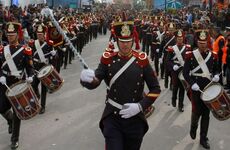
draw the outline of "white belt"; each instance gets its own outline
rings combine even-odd
[[[193,73],[190,75],[195,76],[207,78],[210,78],[211,74],[199,73]]]
[[[122,109],[123,106],[120,104],[116,102],[111,99],[108,99],[107,102],[113,106],[119,109]]]
[[[180,64],[180,62],[178,61],[174,61],[172,62]]]
[[[2,70],[3,74],[6,75],[10,76],[21,77],[22,75],[22,71],[19,71],[15,74],[19,74],[17,75],[14,74],[16,73],[9,72],[4,70]]]

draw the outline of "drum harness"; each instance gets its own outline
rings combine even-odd
[[[182,55],[183,51],[184,53],[185,47],[184,45],[181,50],[181,52],[176,44],[175,46],[174,44],[173,49],[175,53],[175,56],[173,57],[174,63],[177,63],[181,65],[182,66],[184,66],[184,61]],[[178,61],[175,60],[177,57]]]
[[[156,32],[158,37],[155,39],[159,39],[160,43],[162,42],[162,38],[165,33],[165,32],[160,33],[160,31],[158,31]]]
[[[36,52],[34,53],[34,57],[37,53],[39,57],[39,59],[33,58],[34,61],[43,63],[47,63],[47,58],[46,60],[45,55],[42,50],[42,49],[46,44],[46,42],[43,43],[42,46],[40,44],[38,40],[35,40],[35,44]]]
[[[206,63],[210,58],[211,56],[211,52],[209,52],[207,57],[204,60],[198,49],[197,49],[193,51],[193,53],[199,65],[190,72],[190,75],[195,76],[207,78],[210,80],[211,80],[211,75],[207,66]],[[196,71],[200,70],[198,69],[201,69],[203,73],[196,73]]]
[[[6,70],[2,70],[3,73],[3,74],[11,76],[14,76],[18,78],[18,79],[22,79],[23,75],[24,75],[24,71],[22,70],[18,70],[14,61],[13,62],[13,58],[19,54],[24,48],[22,47],[18,50],[12,55],[11,54],[9,47],[9,45],[7,45],[6,47],[5,45],[4,52],[4,56],[6,60],[2,65],[2,69],[3,69],[3,67],[7,64],[9,68],[10,72],[4,71]]]

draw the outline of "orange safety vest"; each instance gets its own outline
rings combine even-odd
[[[224,36],[220,35],[213,43],[213,52],[217,54],[219,53],[219,42],[221,39],[225,40]],[[224,51],[222,57],[222,63],[223,61],[223,56],[228,54],[224,54]],[[222,50],[223,52],[223,49]]]
[[[225,44],[225,45],[222,50],[223,50],[222,63],[224,64],[228,63],[226,62],[227,56],[227,52],[228,46],[227,48],[228,42],[227,40]]]

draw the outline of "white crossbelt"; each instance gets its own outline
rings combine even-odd
[[[12,76],[20,76],[21,71],[18,70],[14,61],[13,58],[21,52],[24,48],[22,47],[18,50],[12,55],[11,56],[9,45],[8,45],[4,47],[4,56],[6,60],[3,64],[2,67],[3,68],[7,63]]]
[[[46,61],[45,55],[44,54],[42,50],[42,49],[46,43],[45,41],[42,45],[42,47],[37,39],[36,41],[35,39],[35,44],[36,50],[41,61],[41,62],[45,63]],[[36,54],[36,53],[35,52],[35,54]]]
[[[161,31],[158,31],[156,32],[158,37],[155,39],[159,39],[160,43],[162,42],[162,37],[165,32],[161,33],[159,32]]]
[[[184,61],[182,55],[183,51],[185,50],[185,46],[182,47],[181,52],[176,44],[175,46],[174,44],[173,49],[175,53],[175,57],[172,59],[176,59],[177,58],[181,66],[184,66]]]
[[[165,49],[168,45],[175,37],[174,35],[165,45],[163,49]]]
[[[108,99],[107,102],[113,106],[119,109],[122,109],[122,105],[116,102],[111,99]]]
[[[206,64],[206,63],[198,49],[197,49],[193,51],[193,53],[195,57],[195,58],[197,61],[203,73],[206,78],[211,79],[210,72]],[[211,53],[210,51],[207,57],[209,57],[210,59]],[[196,72],[192,72],[192,76],[194,73]]]
[[[110,81],[109,87],[110,89],[113,84],[122,73],[129,67],[136,58],[133,56],[119,71],[114,75]]]

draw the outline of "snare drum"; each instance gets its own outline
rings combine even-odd
[[[229,118],[230,116],[230,99],[226,93],[221,85],[217,84],[211,84],[211,85],[205,88],[203,92],[202,94],[201,92],[201,98],[209,109],[211,110],[215,118],[216,118],[219,120],[225,120]]]
[[[19,119],[24,120],[30,119],[31,118],[37,114],[40,110],[41,107],[40,106],[38,102],[38,99],[30,84],[24,81],[21,81],[17,83],[9,87],[9,88],[6,92],[6,96],[7,96],[11,104]]]
[[[46,66],[45,66],[39,70],[39,72],[37,76],[38,78],[42,83],[44,85],[48,88],[51,93],[55,92],[56,91],[61,88],[64,82],[64,81],[60,76],[58,72],[56,70],[52,65],[48,65]]]
[[[179,71],[178,77],[186,91],[188,90],[190,86],[188,82],[184,79],[183,72],[182,70],[180,73]]]

